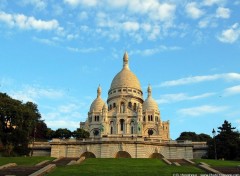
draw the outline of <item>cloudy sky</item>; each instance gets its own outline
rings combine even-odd
[[[171,138],[176,139],[182,131],[189,131],[211,134],[212,129],[221,125],[225,119],[229,121],[240,131],[240,0],[147,0],[34,0],[0,0],[0,92],[5,92],[11,96],[24,102],[31,101],[37,103],[43,118],[49,127],[56,129],[60,127],[66,127],[73,130],[79,126],[79,121],[85,121],[91,102],[95,99],[98,85],[102,87],[102,98],[106,101],[112,78],[122,69],[122,57],[124,52],[128,50],[130,61],[130,68],[139,78],[145,98],[148,84],[152,86],[153,96],[159,105],[162,120],[170,120]]]

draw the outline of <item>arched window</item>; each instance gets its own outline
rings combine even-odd
[[[151,114],[150,118],[151,116],[151,121],[153,121],[153,118]]]
[[[143,117],[143,121],[146,121],[145,116]]]
[[[110,103],[110,111],[112,109],[112,105]]]
[[[110,134],[113,134],[113,121],[111,121],[110,124]]]
[[[132,108],[132,103],[130,101],[128,104],[129,109],[130,108]]]
[[[131,134],[135,133],[134,132],[134,121],[131,121]]]
[[[150,121],[150,115],[148,115],[148,121]]]
[[[113,108],[117,107],[116,106],[115,102],[114,104],[113,102]]]
[[[137,107],[135,102],[134,105],[133,109],[136,110],[136,106]]]
[[[124,120],[122,119],[120,119],[120,130],[123,131],[124,129]]]
[[[125,106],[124,102],[121,102],[120,111],[122,113],[126,112],[125,111]]]

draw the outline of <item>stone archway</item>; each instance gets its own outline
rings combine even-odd
[[[118,151],[116,154],[115,158],[131,158],[131,156],[128,152],[124,151]]]
[[[79,157],[82,158],[80,157],[91,158],[96,158],[96,156],[91,152],[85,152]]]
[[[148,157],[150,158],[161,159],[165,157],[161,154],[159,153],[153,153]]]

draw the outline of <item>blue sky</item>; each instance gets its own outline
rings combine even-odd
[[[170,120],[171,138],[176,139],[182,131],[189,131],[211,134],[212,128],[216,128],[222,124],[225,119],[229,121],[240,131],[240,7],[240,0],[203,0],[199,1],[189,0],[130,0],[98,0],[0,0],[0,91],[25,102],[30,101],[37,103],[43,118],[49,127],[54,129],[64,127],[74,130],[79,126],[79,122],[85,120],[92,101],[96,98],[96,93],[99,83],[102,88],[102,97],[105,101],[113,77],[121,70],[123,53],[128,50],[130,61],[130,68],[137,76],[140,81],[145,99],[147,94],[147,85],[151,84],[154,98],[158,102],[162,121]]]

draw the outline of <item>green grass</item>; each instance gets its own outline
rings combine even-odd
[[[69,175],[73,176],[77,175],[86,176],[104,176],[108,175],[115,176],[129,176],[127,175],[144,176],[148,175],[151,176],[158,175],[165,176],[172,175],[172,173],[203,173],[205,172],[196,167],[192,166],[174,166],[166,165],[162,160],[156,159],[88,159],[79,165],[65,166],[61,167],[57,167],[54,171],[49,174],[49,176],[62,176]]]
[[[28,166],[37,164],[38,163],[45,160],[52,160],[55,158],[49,157],[41,157],[35,156],[37,157],[0,157],[0,166],[5,164],[12,163],[16,163],[18,165],[28,165]]]
[[[193,161],[196,163],[204,162],[211,166],[221,166],[219,167],[223,166],[230,167],[234,166],[238,166],[240,165],[240,161],[231,161],[219,160],[203,159],[194,159]]]

